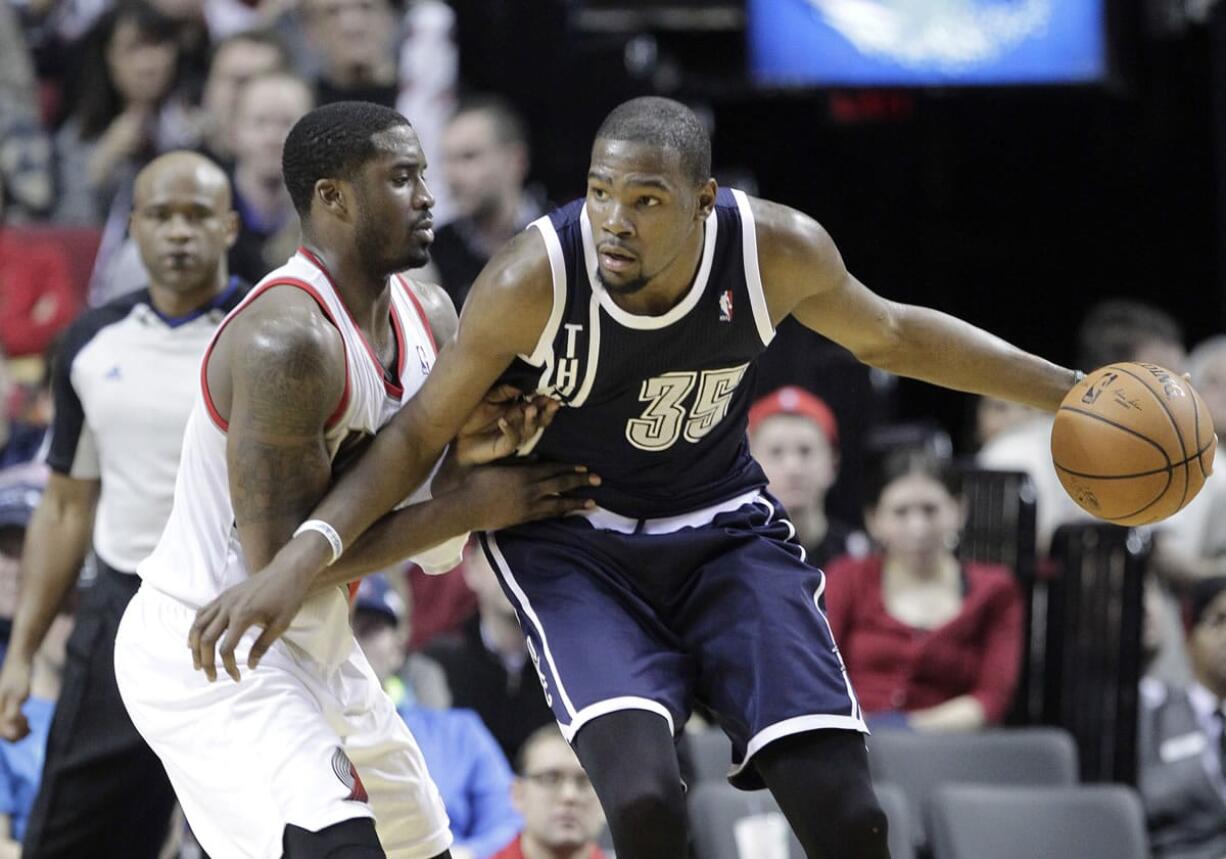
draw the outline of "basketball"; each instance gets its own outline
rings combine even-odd
[[[1055,419],[1051,440],[1052,459],[1063,487],[1079,506],[1098,518],[1125,526],[1149,524],[1169,517],[1188,504],[1202,488],[1211,470],[1216,447],[1213,425],[1206,405],[1184,377],[1156,365],[1144,363],[1118,363],[1099,368],[1071,389],[1062,402]]]

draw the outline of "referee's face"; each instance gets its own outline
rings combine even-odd
[[[228,181],[218,168],[201,158],[181,158],[162,165],[155,161],[138,180],[131,223],[131,230],[150,278],[151,287],[183,293],[213,288],[218,284],[223,258],[237,235],[237,217],[231,209]]]

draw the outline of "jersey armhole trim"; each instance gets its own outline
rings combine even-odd
[[[220,414],[216,407],[209,390],[207,374],[210,359],[214,348],[226,326],[248,305],[269,289],[279,286],[291,286],[306,292],[318,305],[329,322],[340,331],[335,318],[323,298],[314,287],[304,281],[291,278],[279,278],[256,287],[221,323],[211,339],[202,359],[200,383],[206,409],[213,422],[223,433],[228,432],[229,423]],[[325,430],[334,427],[344,414],[350,400],[350,377],[348,365],[348,352],[343,335],[341,341],[345,356],[345,378],[343,391],[336,408],[325,423]]]
[[[547,215],[531,223],[528,227],[535,227],[543,238],[549,259],[553,292],[553,304],[546,324],[531,355],[520,355],[519,357],[534,367],[541,367],[552,360],[553,343],[560,327],[565,308],[567,292],[567,275],[564,255],[556,230]]]
[[[415,293],[408,279],[400,274],[395,274],[397,279],[413,305],[417,313],[429,341],[435,357],[437,357],[439,350],[429,318],[419,298]]]
[[[759,336],[764,346],[769,345],[776,333],[772,324],[762,282],[759,262],[756,231],[756,224],[749,199],[743,191],[731,189],[741,218],[743,261],[750,302]]]

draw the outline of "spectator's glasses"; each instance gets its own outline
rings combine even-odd
[[[523,775],[525,779],[548,791],[559,792],[568,781],[577,793],[584,794],[593,792],[593,786],[586,773],[582,771],[569,772],[564,770],[552,769]]]

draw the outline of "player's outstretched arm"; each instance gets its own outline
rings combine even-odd
[[[601,479],[582,468],[555,464],[512,464],[480,466],[466,470],[455,488],[431,500],[412,505],[385,516],[363,534],[343,556],[316,579],[311,593],[320,592],[390,566],[466,532],[501,529],[530,521],[557,517],[592,506],[593,502],[583,496],[582,490],[599,485]],[[574,497],[563,494],[577,492]]]
[[[344,392],[345,356],[338,332],[322,319],[306,295],[276,289],[258,300],[226,329],[210,359],[209,380],[220,409],[225,409],[228,398],[226,449],[230,495],[240,541],[248,568],[257,571],[269,562],[325,492],[331,478],[331,461],[324,442],[325,425]],[[230,619],[219,615],[192,640],[194,664],[212,680],[216,678],[214,643]],[[221,641],[222,660],[230,676],[239,680],[233,654],[239,635],[229,636]]]
[[[0,736],[13,742],[29,732],[21,709],[29,694],[33,661],[62,602],[75,583],[90,545],[93,522],[100,490],[100,481],[74,478],[53,472],[27,530],[23,548],[23,580],[10,643],[0,675]]]
[[[532,354],[552,308],[552,281],[545,245],[536,230],[528,230],[499,251],[479,276],[466,303],[455,341],[444,348],[423,387],[381,431],[359,461],[342,476],[308,517],[329,523],[347,546],[409,494],[424,480],[442,452],[517,353]],[[332,557],[331,545],[317,532],[308,532],[290,540],[252,581],[232,589],[199,611],[189,641],[195,653],[210,653],[212,641],[225,630],[223,645],[233,645],[251,625],[264,626],[264,632],[250,650],[248,662],[252,668],[289,623],[305,595],[311,591]],[[492,442],[473,456],[488,459],[514,452],[514,441]]]
[[[890,301],[872,292],[849,273],[830,235],[813,219],[788,207],[754,199],[761,272],[773,323],[790,314],[809,328],[839,343],[867,364],[901,375],[962,391],[1015,401],[1053,412],[1076,379],[1074,372],[1018,349],[998,337],[950,315],[927,308]]]

